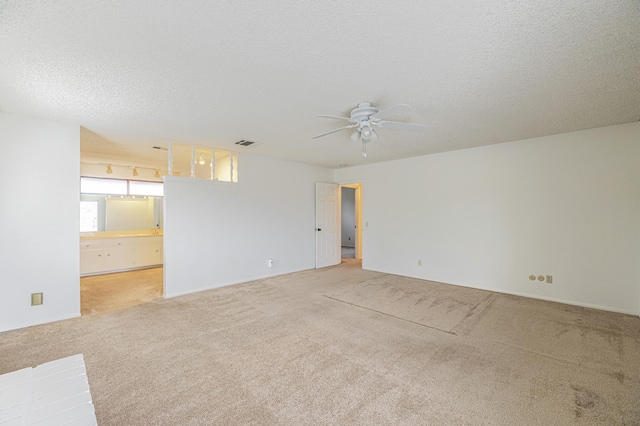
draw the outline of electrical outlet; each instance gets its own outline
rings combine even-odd
[[[270,258],[268,261],[268,266],[269,268],[273,267],[274,262],[273,259]]]
[[[418,261],[418,266],[422,266],[422,261],[420,258]]]
[[[39,293],[32,293],[31,296],[31,306],[42,305],[43,303],[43,293],[41,292]]]
[[[553,279],[552,275],[546,275],[546,283],[551,284],[553,283]]]

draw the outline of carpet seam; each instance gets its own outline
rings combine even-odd
[[[450,331],[445,330],[434,327],[393,315],[373,309],[365,307],[349,302],[344,301],[327,295],[323,295],[323,297],[342,303],[356,307],[383,315],[389,317],[417,325],[434,330],[440,331],[452,335],[457,336],[457,334]]]
[[[483,313],[487,309],[489,308],[496,299],[497,295],[493,293],[489,295],[479,303],[461,320],[453,327],[452,327],[450,331],[455,334],[459,332],[466,326],[469,321],[474,315]],[[483,307],[480,309],[481,305]]]
[[[579,367],[584,367],[585,363],[578,361],[574,361],[567,359],[550,355],[543,353],[521,346],[498,341],[491,339],[485,339],[488,341],[506,347],[515,349],[520,350],[527,353],[537,355],[546,358],[554,360],[560,362]],[[593,363],[595,366],[602,367],[604,364],[597,362],[588,362],[586,363]],[[476,338],[468,335],[467,338],[475,339],[480,340]],[[599,371],[602,373],[604,371]]]

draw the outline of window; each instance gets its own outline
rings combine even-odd
[[[129,195],[154,196],[163,196],[163,183],[159,182],[132,181],[131,181],[129,181]]]
[[[80,192],[84,194],[98,194],[121,195],[128,195],[128,181],[126,180],[93,178],[81,177]]]
[[[233,182],[238,182],[238,161],[237,154],[229,151],[199,146],[194,146],[175,142],[170,143],[169,167],[170,175],[220,181]]]
[[[163,183],[159,182],[136,181],[130,180],[81,177],[80,194],[97,194],[130,196],[163,196]]]

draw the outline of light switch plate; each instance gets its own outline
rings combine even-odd
[[[43,303],[43,293],[41,292],[39,293],[32,293],[31,296],[31,306],[42,305]]]

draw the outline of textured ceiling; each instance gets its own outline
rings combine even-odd
[[[258,141],[260,145],[238,151],[329,167],[370,163],[640,120],[640,4],[637,0],[441,1],[255,1],[213,2],[206,0],[183,2],[153,1],[109,2],[56,0],[0,1],[0,110],[83,125],[82,160],[152,164],[160,153],[150,147],[171,141],[231,149],[239,139]],[[412,114],[398,119],[427,125],[425,133],[416,134],[380,128],[380,138],[368,147],[369,158],[361,158],[359,144],[351,141],[347,130],[312,141],[312,136],[342,126],[342,122],[314,117],[319,114],[345,115],[361,101],[371,101],[381,109],[403,102],[414,106]]]

